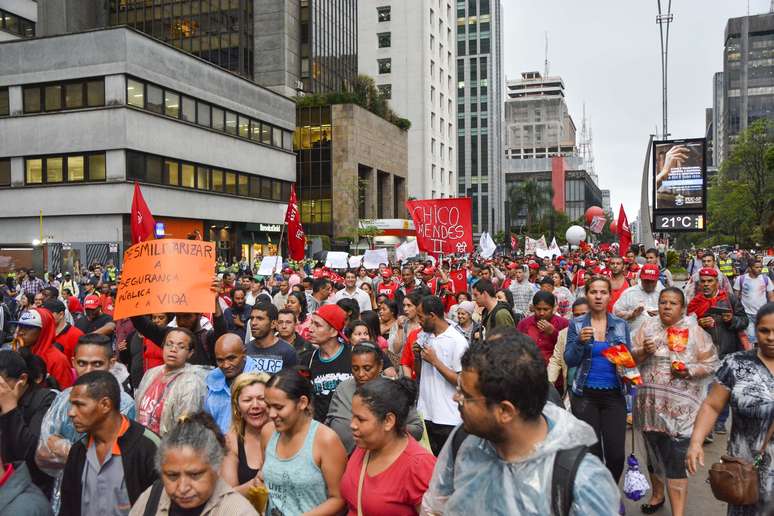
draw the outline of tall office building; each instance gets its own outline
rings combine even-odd
[[[502,6],[499,0],[457,0],[457,125],[458,195],[472,197],[473,209],[473,230],[477,233],[484,231],[494,232],[504,227],[505,182],[503,173],[502,128],[503,77],[502,66]]]
[[[390,100],[390,105],[400,116],[408,118],[412,124],[408,134],[409,150],[407,195],[418,198],[435,198],[456,196],[456,93],[455,68],[457,63],[454,30],[455,17],[451,0],[361,0],[358,7],[358,67],[361,73],[374,77],[378,87]]]
[[[9,1],[5,0],[0,2],[0,41],[4,41],[17,39],[34,37],[36,33],[36,23],[38,18],[37,11],[37,2],[33,0],[19,0]]]
[[[728,156],[740,133],[756,120],[762,118],[774,119],[774,63],[771,58],[774,54],[774,13],[763,14],[729,19],[725,31],[722,112],[722,131],[719,137],[720,149],[716,167]]]

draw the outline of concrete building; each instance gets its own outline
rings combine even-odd
[[[349,243],[342,243],[343,239],[353,238],[360,219],[397,219],[406,217],[405,205],[408,163],[408,139],[407,132],[353,103],[320,107],[299,108],[297,113],[298,123],[294,146],[298,153],[297,170],[297,185],[302,223],[308,235],[326,235],[333,238],[335,247],[348,247]]]
[[[408,133],[409,157],[408,195],[417,198],[437,198],[456,196],[457,171],[456,136],[457,129],[455,72],[457,60],[454,25],[455,19],[451,1],[381,0],[360,0],[358,7],[358,68],[361,73],[374,77],[378,87],[390,100],[391,107],[413,123]]]
[[[36,26],[38,18],[37,8],[37,2],[34,0],[0,0],[0,42],[10,40],[35,37],[36,33]]]
[[[719,89],[718,80],[723,80],[723,95],[721,99],[722,124],[716,142],[720,142],[718,159],[714,164],[719,167],[723,160],[728,157],[738,136],[754,121],[761,118],[774,119],[774,63],[771,58],[774,48],[774,13],[762,14],[729,19],[726,26],[724,44],[724,67],[722,78],[715,77],[715,87]]]
[[[258,256],[269,242],[278,240],[290,187],[295,178],[292,136],[295,125],[295,105],[291,100],[135,30],[121,27],[66,35],[0,43],[0,93],[9,99],[10,112],[0,118],[0,223],[0,246],[31,250],[32,239],[47,240],[44,253],[51,268],[120,257],[129,240],[129,219],[134,181],[140,182],[148,205],[159,222],[166,222],[166,236],[183,237],[196,230],[206,239],[216,241],[221,257]]]
[[[505,182],[503,170],[502,128],[503,112],[503,29],[502,6],[500,0],[470,0],[457,2],[457,143],[458,195],[472,197],[472,226],[475,233],[486,231],[493,233],[504,228],[505,212]]]
[[[539,72],[524,72],[520,80],[508,80],[506,87],[507,97],[505,101],[505,157],[513,159],[546,158],[557,156],[571,156],[577,154],[576,141],[576,127],[569,112],[565,99],[565,86],[560,76],[543,77]]]

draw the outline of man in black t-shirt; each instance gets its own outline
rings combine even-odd
[[[85,312],[85,316],[76,321],[75,326],[85,334],[94,333],[112,337],[115,329],[115,324],[110,316],[102,313],[101,305],[99,297],[95,295],[88,295],[84,300],[83,306]]]
[[[285,368],[295,366],[298,362],[298,357],[293,347],[285,341],[275,336],[276,324],[278,316],[278,311],[271,301],[261,300],[253,306],[250,313],[249,326],[251,337],[248,341],[246,347],[247,355],[253,357],[258,364],[258,370],[273,374],[277,373]]]
[[[346,322],[346,313],[336,304],[322,306],[311,316],[309,342],[319,347],[312,355],[309,363],[314,391],[314,419],[321,422],[325,419],[334,392],[339,384],[351,377],[351,356],[349,346],[343,343],[339,338]]]

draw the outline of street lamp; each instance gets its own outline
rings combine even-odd
[[[669,27],[674,18],[671,12],[671,6],[672,0],[668,0],[667,9],[667,13],[662,13],[662,0],[657,0],[658,6],[658,14],[656,18],[656,22],[659,26],[660,33],[661,51],[662,85],[662,140],[669,137],[667,122],[668,115],[667,108],[667,78],[668,56]],[[666,30],[663,28],[666,24]]]

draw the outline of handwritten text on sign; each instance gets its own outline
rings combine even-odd
[[[412,217],[416,230],[418,246],[420,250],[435,255],[461,253],[469,253],[473,251],[471,208],[471,198],[448,198],[446,199],[412,200],[406,202],[406,206]]]
[[[210,242],[176,239],[165,239],[142,242],[131,247],[124,253],[124,267],[122,271],[115,302],[114,319],[120,319],[137,315],[165,312],[185,312],[204,313],[211,312],[214,306],[213,295],[210,289],[215,263],[215,244]]]

